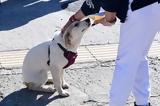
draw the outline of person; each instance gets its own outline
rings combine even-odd
[[[113,74],[112,84],[110,92],[110,97],[109,106],[124,106],[130,93],[132,92],[135,98],[135,102],[134,105],[137,106],[148,106],[152,105],[149,102],[150,91],[149,72],[147,56],[149,49],[152,43],[157,32],[160,31],[160,11],[159,13],[160,7],[160,0],[122,0],[124,1],[116,0],[86,0],[83,4],[79,11],[73,15],[62,29],[62,33],[73,21],[80,20],[86,16],[99,12],[99,9],[102,8],[106,11],[105,17],[95,23],[100,23],[106,26],[107,26],[111,25],[113,20],[117,17],[120,19],[121,23],[120,30],[120,34],[118,52],[116,60],[116,64],[114,73]]]

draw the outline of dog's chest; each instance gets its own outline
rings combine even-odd
[[[78,56],[77,53],[72,52],[70,51],[66,51],[65,53],[64,51],[64,56],[68,61],[67,65],[66,65],[62,68],[66,68],[73,64],[75,61],[75,60],[77,57]]]
[[[62,46],[61,44],[57,43],[56,46],[55,44],[53,48],[52,46],[54,45],[50,45],[48,48],[48,58],[49,60],[47,62],[48,65],[50,65],[50,59],[54,61],[55,63],[59,63],[60,66],[60,63],[63,67],[63,69],[67,68],[68,67],[74,63],[77,57],[77,51],[76,53],[71,51],[69,51]]]

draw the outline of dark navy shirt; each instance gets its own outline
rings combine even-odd
[[[101,7],[105,10],[111,12],[115,12],[117,13],[117,17],[119,18],[122,23],[125,22],[127,15],[127,13],[129,5],[129,0],[86,0],[83,4],[81,8],[81,9],[85,16],[93,14],[98,13]],[[160,0],[134,0],[131,5],[131,9],[134,11],[136,10],[144,7],[158,1],[159,2]]]
[[[125,20],[128,8],[129,0],[86,0],[83,4],[81,8],[81,9],[85,16],[93,14],[98,13],[101,7],[105,10],[111,12],[117,12],[117,17],[122,21],[120,22],[124,22]]]

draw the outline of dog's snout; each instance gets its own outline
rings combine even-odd
[[[90,24],[90,19],[89,18],[85,20],[86,22]]]

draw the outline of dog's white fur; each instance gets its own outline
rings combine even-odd
[[[82,37],[84,33],[89,27],[91,24],[89,23],[85,20],[81,21],[77,21],[71,24],[66,30],[63,34],[59,32],[53,33],[55,34],[54,41],[51,41],[45,42],[31,49],[27,54],[24,60],[23,65],[22,71],[23,73],[24,83],[29,89],[39,91],[50,92],[54,92],[57,90],[60,96],[69,96],[69,93],[62,88],[67,88],[69,87],[67,83],[66,83],[64,79],[63,74],[64,73],[63,68],[68,62],[66,58],[64,57],[63,53],[64,53],[57,44],[58,43],[59,43],[68,50],[73,52],[77,52],[77,49],[80,43]],[[47,73],[50,69],[52,76],[55,89],[46,85],[45,85],[48,79]],[[48,58],[48,48],[50,44],[50,65],[47,64]]]

